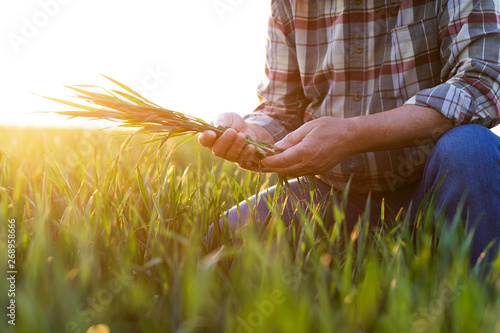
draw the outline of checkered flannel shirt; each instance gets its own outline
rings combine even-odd
[[[308,121],[326,116],[345,118],[374,114],[410,104],[431,107],[453,120],[456,125],[472,123],[492,127],[498,123],[500,107],[500,4],[497,0],[295,0],[273,0],[268,32],[266,77],[257,90],[261,98],[261,105],[251,114],[246,116],[247,121],[262,125],[278,140]],[[351,189],[358,192],[395,190],[420,179],[433,142],[416,142],[414,147],[385,151],[363,153],[347,158],[319,178],[338,189],[344,188],[351,177]]]

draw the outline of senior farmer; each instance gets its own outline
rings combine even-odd
[[[273,0],[267,49],[266,78],[258,88],[262,103],[253,113],[242,118],[236,113],[221,114],[214,121],[215,125],[232,126],[218,140],[213,132],[205,132],[199,138],[200,144],[211,149],[214,154],[254,171],[258,170],[254,146],[244,147],[245,135],[284,148],[284,152],[261,160],[263,170],[289,176],[316,175],[317,200],[329,195],[332,186],[338,196],[350,180],[350,189],[346,212],[347,225],[352,225],[362,213],[368,198],[372,201],[371,223],[378,223],[381,200],[394,211],[412,206],[413,215],[427,193],[436,192],[436,216],[442,212],[448,220],[461,210],[463,220],[476,225],[471,257],[473,264],[491,241],[498,240],[489,255],[489,260],[497,253],[500,236],[500,139],[488,129],[498,124],[500,111],[500,6],[497,0]],[[239,220],[237,208],[228,211],[229,224],[235,228]],[[257,203],[259,217],[266,216],[268,212],[267,204],[262,201]],[[244,201],[240,206],[241,220],[248,218],[249,208]],[[284,209],[285,224],[293,219],[290,206]],[[298,193],[299,183],[291,182],[290,191]]]

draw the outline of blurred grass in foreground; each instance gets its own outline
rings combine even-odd
[[[363,220],[352,235],[345,235],[340,223],[330,230],[324,228],[319,214],[309,218],[300,211],[303,221],[300,227],[283,228],[277,212],[272,218],[264,235],[257,235],[252,228],[244,228],[239,244],[228,244],[230,236],[223,232],[215,251],[209,253],[202,244],[208,228],[226,209],[258,191],[276,183],[278,177],[249,173],[214,157],[192,140],[171,152],[171,142],[156,152],[157,145],[132,145],[117,158],[125,138],[108,132],[77,129],[34,129],[0,128],[0,262],[3,272],[7,272],[7,218],[17,220],[16,327],[8,326],[5,313],[0,324],[0,332],[86,332],[92,325],[107,324],[113,332],[490,332],[500,332],[500,260],[495,261],[495,268],[484,280],[468,268],[469,239],[458,222],[450,223],[437,242],[443,223],[435,224],[429,212],[422,212],[415,237],[403,213],[396,222],[369,233]],[[0,306],[7,308],[7,280],[3,277],[0,281]],[[331,206],[340,221],[343,216],[342,205]]]

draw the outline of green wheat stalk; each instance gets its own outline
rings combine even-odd
[[[77,93],[73,97],[86,103],[84,104],[77,103],[57,98],[42,96],[43,97],[66,105],[78,108],[78,111],[56,111],[52,113],[69,116],[69,119],[80,117],[89,118],[93,120],[106,120],[120,123],[119,127],[127,127],[140,128],[134,134],[143,133],[154,135],[153,141],[160,141],[160,147],[170,138],[182,136],[190,136],[210,130],[214,131],[219,138],[228,128],[223,126],[214,126],[199,118],[175,111],[166,109],[152,102],[127,86],[104,75],[103,76],[121,88],[123,90],[109,90],[101,87],[89,85],[66,86]],[[269,144],[252,140],[248,135],[244,146],[255,145],[257,157],[262,158],[278,153],[282,151]],[[93,92],[97,89],[104,91],[104,93]]]

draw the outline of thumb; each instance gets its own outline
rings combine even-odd
[[[247,124],[245,120],[237,113],[233,112],[228,112],[226,113],[222,113],[217,116],[216,117],[213,122],[212,122],[214,126],[218,126],[220,125],[226,127],[230,127],[235,129],[240,132],[245,132],[247,129]]]
[[[234,112],[225,112],[227,113],[222,113],[216,116],[216,117],[212,122],[214,126],[219,126],[219,125],[227,127],[231,127],[236,129],[240,131],[245,129],[246,127],[246,123],[244,119],[238,114]]]
[[[288,134],[281,140],[277,142],[276,142],[274,146],[280,149],[284,150],[292,147],[296,145],[302,141],[306,135],[306,132],[302,127]]]
[[[231,127],[233,120],[233,118],[231,114],[229,113],[222,113],[220,114],[219,114],[213,119],[212,124],[215,126],[220,126]]]

